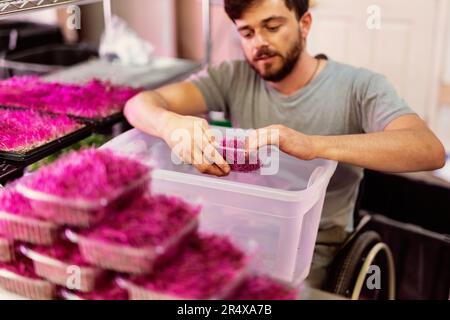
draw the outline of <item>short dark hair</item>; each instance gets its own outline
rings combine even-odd
[[[240,19],[242,15],[245,10],[263,0],[225,0],[224,3],[225,10],[231,20],[235,21],[236,19]],[[286,7],[290,10],[294,10],[298,20],[309,10],[309,0],[284,0]]]

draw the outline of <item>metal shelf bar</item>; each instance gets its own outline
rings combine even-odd
[[[63,6],[74,5],[80,5],[99,2],[103,0],[0,0],[0,18],[20,13],[45,9]]]
[[[212,34],[211,27],[212,29],[211,20],[211,1],[209,0],[202,0],[202,20],[203,38],[205,54],[203,63],[208,66],[211,62],[212,52]]]

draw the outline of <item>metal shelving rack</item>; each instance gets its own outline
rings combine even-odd
[[[112,14],[111,11],[111,5],[110,0],[0,0],[0,20],[4,18],[14,16],[19,14],[52,8],[65,7],[72,5],[81,5],[100,2],[103,2],[103,14],[104,12],[105,25],[110,23]],[[25,168],[24,165],[17,164],[13,164],[0,160],[0,186],[11,179],[14,179],[19,177]]]
[[[110,23],[112,14],[111,5],[111,0],[0,0],[0,19],[8,16],[12,16],[16,14],[45,9],[61,7],[66,7],[70,5],[79,5],[103,2],[103,9],[105,25],[106,27]],[[202,20],[203,37],[205,52],[204,63],[209,63],[211,60],[212,42],[211,35],[211,0],[202,0],[202,10],[203,22]],[[214,4],[222,2],[215,0]]]
[[[5,17],[27,12],[60,7],[66,7],[72,5],[79,5],[103,2],[103,10],[105,26],[109,25],[112,17],[111,0],[0,0],[0,19]],[[203,37],[205,52],[203,64],[207,64],[211,62],[212,46],[211,23],[211,6],[214,4],[224,3],[220,0],[202,0],[202,17],[203,15],[202,23]]]
[[[204,64],[210,64],[212,57],[212,50],[213,46],[212,37],[212,6],[218,5],[223,6],[224,4],[223,0],[202,0],[202,4],[203,22],[202,20],[203,37],[205,52]]]
[[[111,0],[0,0],[0,20],[4,18],[26,13],[53,8],[63,8],[72,5],[82,5],[102,2],[103,6],[103,14],[106,27],[110,24],[112,15]],[[202,18],[203,37],[205,53],[204,58],[201,63],[201,66],[210,63],[211,59],[212,46],[211,31],[211,12],[212,0],[202,0]],[[4,177],[14,174],[23,169],[10,164],[0,162],[0,183],[2,182]]]
[[[202,15],[203,19],[202,24],[203,35],[204,47],[205,51],[204,62],[205,64],[209,64],[211,62],[212,50],[212,43],[211,20],[211,0],[202,0]]]
[[[111,7],[111,0],[0,0],[0,19],[5,17],[27,12],[60,7],[66,7],[72,5],[81,5],[95,3],[99,2],[103,2],[103,10],[105,22],[105,26],[110,23],[112,14]]]

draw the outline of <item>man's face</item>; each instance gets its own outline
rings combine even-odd
[[[278,82],[282,80],[289,75],[297,63],[303,50],[303,42],[301,34],[300,24],[294,11],[290,11],[286,6],[284,0],[261,0],[244,12],[241,18],[235,21],[241,37],[241,42],[247,61],[258,74],[267,81]]]

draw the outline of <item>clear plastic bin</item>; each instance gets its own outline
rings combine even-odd
[[[171,159],[171,152],[164,141],[136,130],[132,130],[119,136],[103,146],[129,156],[134,155],[153,165],[152,192],[188,197],[202,196],[203,207],[200,222],[200,230],[229,236],[237,242],[245,242],[252,238],[257,241],[260,251],[258,271],[270,274],[274,277],[295,285],[299,284],[308,276],[314,249],[327,186],[337,166],[337,162],[321,159],[310,161],[302,161],[281,152],[273,152],[274,155],[279,154],[279,170],[273,175],[262,175],[258,172],[248,173],[233,172],[227,177],[219,178],[201,174],[191,165],[174,163]],[[225,128],[216,128],[224,132]]]
[[[68,199],[53,195],[33,190],[20,183],[17,186],[17,191],[29,200],[34,210],[36,215],[60,225],[64,225],[84,228],[89,227],[99,222],[110,209],[128,203],[133,199],[145,193],[148,189],[151,175],[150,173],[117,191],[116,193],[110,194],[108,198],[104,198],[94,201],[72,199]]]
[[[197,219],[194,219],[185,226],[183,230],[164,244],[164,246],[153,247],[133,247],[115,243],[102,241],[77,234],[70,230],[66,230],[66,237],[71,241],[78,244],[82,255],[85,260],[91,264],[102,268],[119,272],[135,274],[143,274],[152,272],[155,264],[159,262],[160,258],[166,259],[176,254],[180,244],[197,230],[198,224]]]
[[[56,288],[56,286],[47,281],[39,279],[34,279],[22,276],[8,270],[0,268],[0,287],[8,291],[30,299],[37,300],[53,300]]]
[[[12,239],[38,245],[51,245],[56,241],[58,234],[58,228],[55,224],[35,218],[22,216],[0,211],[0,232],[4,235]]]
[[[22,245],[20,248],[20,252],[29,259],[33,261],[34,269],[37,275],[53,283],[64,287],[68,287],[68,281],[72,274],[70,271],[74,265],[43,254],[28,248]],[[89,292],[93,290],[96,284],[105,273],[105,271],[97,268],[86,266],[75,266],[78,267],[80,279],[78,291],[85,292]]]

